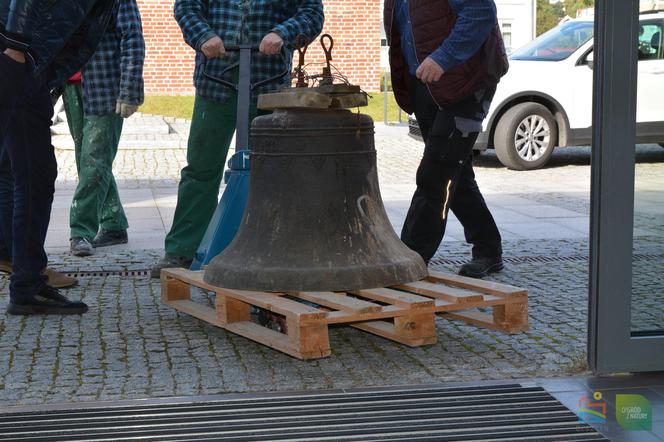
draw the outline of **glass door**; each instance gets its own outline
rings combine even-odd
[[[663,90],[664,75],[657,74],[661,54],[661,23],[647,16],[639,16],[639,0],[600,0],[596,3],[591,212],[589,325],[588,346],[590,367],[597,373],[664,371],[664,157],[657,142],[664,131],[664,103],[652,98]],[[640,140],[655,143],[634,148],[638,132]],[[650,92],[646,89],[656,83],[660,85]]]

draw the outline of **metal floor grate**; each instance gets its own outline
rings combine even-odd
[[[589,426],[580,422],[577,417],[542,388],[517,385],[480,386],[482,387],[371,390],[297,395],[275,395],[186,403],[159,403],[152,406],[139,401],[132,405],[113,405],[54,411],[26,411],[0,414],[0,440],[42,441],[83,440],[135,440],[184,441],[207,440],[240,441],[384,441],[589,441],[608,440]]]
[[[569,255],[567,256],[504,256],[503,261],[508,264],[516,265],[528,263],[540,263],[563,262],[587,262],[589,258],[587,255]],[[468,262],[468,258],[450,259],[435,257],[429,263],[433,265],[461,265]],[[633,261],[652,260],[660,260],[664,259],[664,255],[658,254],[633,254]]]
[[[136,270],[127,270],[105,271],[101,270],[85,271],[72,271],[64,273],[67,275],[75,278],[96,277],[118,276],[127,277],[140,277],[149,276],[151,270],[145,269],[140,269]]]

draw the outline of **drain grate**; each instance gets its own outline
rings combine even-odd
[[[95,277],[122,276],[120,277],[142,277],[147,276],[151,273],[149,269],[141,269],[137,270],[108,270],[110,271],[98,270],[65,272],[66,275],[76,278]]]
[[[516,265],[530,263],[572,262],[587,262],[589,258],[587,255],[570,255],[566,256],[506,256],[502,258],[505,263]],[[461,265],[469,261],[467,258],[454,259],[436,258],[435,257],[429,262],[434,265]],[[633,254],[633,261],[652,260],[664,260],[664,255],[660,254]]]
[[[531,440],[564,441],[590,441],[607,440],[575,415],[542,388],[517,385],[500,385],[459,388],[387,389],[301,395],[280,395],[212,401],[147,405],[139,400],[133,405],[110,405],[66,410],[28,411],[0,414],[0,440],[43,441],[70,440],[146,440],[301,441],[439,441],[486,440],[516,441]]]

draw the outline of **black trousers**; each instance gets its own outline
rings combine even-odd
[[[476,182],[472,164],[472,150],[495,92],[495,87],[479,91],[456,103],[440,108],[433,99],[426,85],[413,77],[411,88],[416,117],[425,142],[425,149],[416,177],[417,189],[413,197],[401,235],[402,241],[410,248],[420,254],[427,263],[436,253],[444,236],[449,210],[453,212],[464,228],[466,241],[473,246],[472,253],[474,258],[485,257],[497,257],[502,255],[501,236]]]
[[[0,52],[0,136],[0,147],[9,158],[10,167],[5,163],[3,173],[12,170],[13,180],[13,217],[11,237],[13,272],[10,282],[10,297],[17,301],[30,298],[45,286],[46,279],[41,273],[47,264],[44,243],[49,223],[54,191],[54,185],[57,174],[57,165],[51,141],[50,129],[53,107],[47,86],[47,74],[34,78],[26,65],[15,62]],[[3,183],[8,183],[7,177],[3,175]],[[2,207],[9,205],[7,201],[3,201]],[[6,214],[2,216],[3,223],[6,218]]]

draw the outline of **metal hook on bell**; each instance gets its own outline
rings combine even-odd
[[[320,82],[320,86],[332,85],[333,81],[331,65],[332,56],[332,52],[334,45],[334,41],[331,35],[327,34],[321,35],[320,42],[322,47],[325,54],[326,62],[326,67],[323,68],[322,79]],[[329,41],[329,45],[325,43],[327,39]]]
[[[303,34],[299,34],[296,39],[296,48],[299,54],[299,60],[298,67],[294,70],[297,77],[297,82],[296,87],[300,88],[304,88],[308,87],[308,82],[307,82],[304,70],[305,60],[305,55],[307,51],[309,43],[309,40],[307,36]]]

